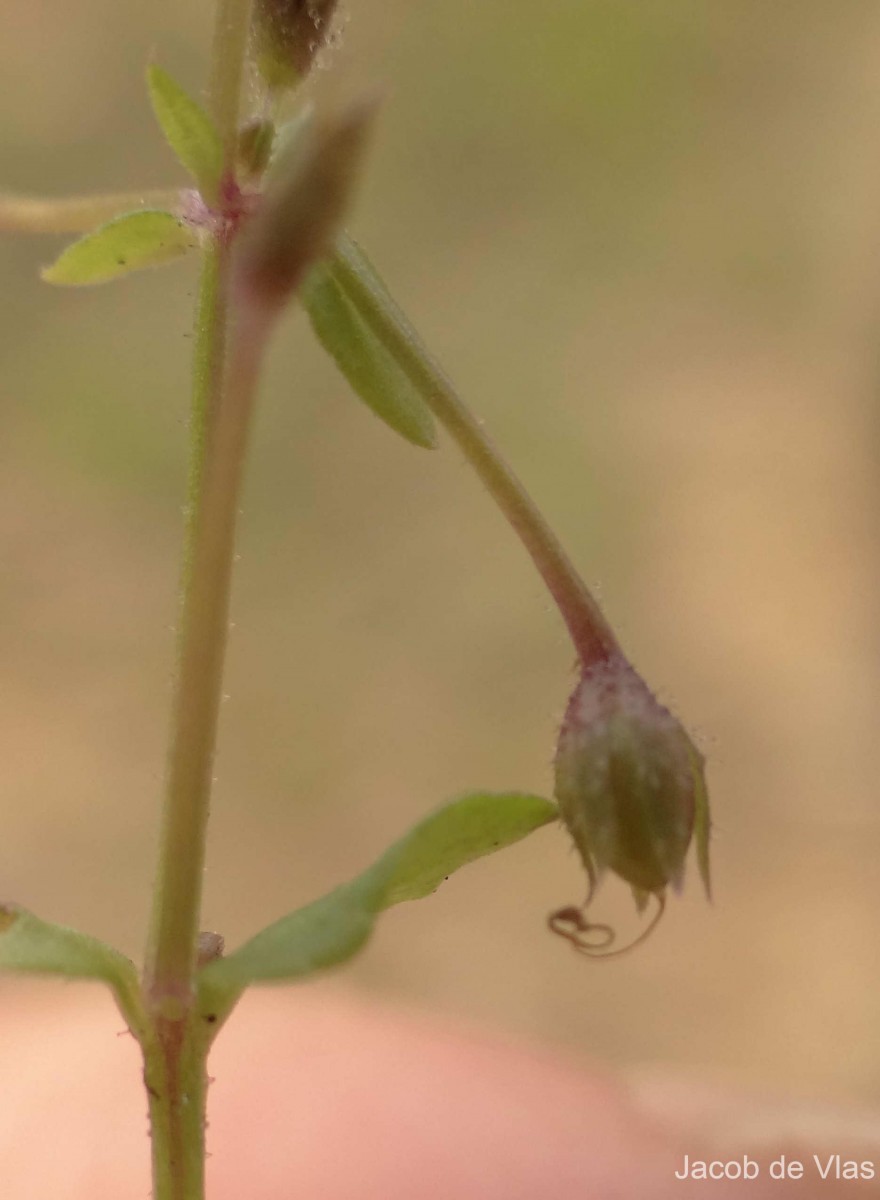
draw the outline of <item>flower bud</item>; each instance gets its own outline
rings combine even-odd
[[[640,911],[652,894],[662,903],[667,885],[679,890],[683,880],[685,861],[692,839],[696,838],[700,871],[708,893],[708,814],[701,756],[676,718],[657,701],[643,680],[621,656],[587,668],[569,702],[560,735],[555,762],[556,795],[564,821],[578,849],[591,883],[590,894],[604,872],[610,870],[631,886]]]
[[[276,132],[274,124],[271,120],[256,118],[243,126],[239,133],[237,152],[238,165],[244,178],[249,181],[261,178],[270,162],[274,145]]]
[[[328,38],[338,0],[256,0],[253,17],[256,60],[259,70],[267,85],[274,90],[284,90],[294,87],[307,75],[316,56]]]

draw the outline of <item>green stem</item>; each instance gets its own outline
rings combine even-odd
[[[222,375],[225,356],[228,313],[228,249],[216,242],[205,249],[199,286],[194,327],[193,386],[190,414],[190,454],[186,510],[188,518],[193,516],[199,503],[208,431],[223,385]],[[194,551],[195,521],[187,525],[185,537],[181,602],[182,608]]]
[[[460,448],[526,548],[560,610],[582,663],[587,666],[620,653],[618,642],[590,592],[530,496],[484,430],[482,423],[471,414],[445,373],[429,352],[362,252],[346,237],[341,237],[332,260],[333,269],[343,289],[371,329],[423,397],[431,411]]]
[[[195,962],[208,810],[228,617],[228,595],[232,553],[231,530],[223,530],[226,505],[206,489],[209,466],[215,491],[225,486],[212,463],[214,424],[222,407],[228,297],[228,248],[218,240],[205,253],[196,314],[193,395],[190,428],[190,461],[178,657],[158,871],[146,965],[147,989],[157,1006],[166,998],[189,1004]],[[237,127],[243,63],[251,8],[250,0],[218,0],[211,72],[211,100],[221,137],[234,137]],[[217,557],[228,551],[228,563]]]
[[[195,1010],[194,989],[207,827],[228,625],[236,516],[258,360],[260,339],[237,340],[238,350],[227,359],[226,339],[229,288],[229,246],[219,238],[205,251],[196,315],[188,493],[177,664],[158,865],[144,975],[148,1027],[141,1033],[151,1117],[154,1200],[202,1200],[204,1193],[204,1141],[208,1037]],[[211,107],[226,150],[228,170],[233,168],[251,0],[218,0],[211,72]]]
[[[212,583],[204,577],[204,528],[210,521],[203,484],[210,453],[209,428],[222,396],[226,319],[226,254],[217,244],[205,251],[196,312],[187,514],[182,571],[178,661],[158,866],[144,984],[150,1024],[141,1037],[150,1110],[154,1200],[201,1200],[204,1194],[204,1150],[206,1054],[191,1007],[219,693],[226,634],[222,613],[206,611],[203,596]],[[228,601],[228,587],[220,603]]]
[[[143,1043],[145,1065],[144,1080],[149,1099],[154,1200],[201,1200],[204,1196],[204,1135],[207,1080],[205,1066],[210,1039],[197,1026],[197,1018],[193,1016],[186,1021],[159,1021],[149,1041]]]
[[[182,576],[177,675],[173,703],[165,799],[150,943],[147,954],[147,987],[157,1007],[164,998],[175,997],[184,1008],[189,1000],[198,931],[206,832],[226,630],[216,628],[221,616],[204,597],[210,594],[215,580],[204,578],[204,543],[206,522],[210,521],[203,487],[212,417],[221,402],[227,312],[225,251],[216,244],[205,252],[196,311],[193,392],[190,421],[190,459]]]
[[[194,1006],[193,986],[207,823],[227,632],[236,522],[250,422],[261,358],[268,329],[264,322],[241,320],[230,350],[221,390],[204,387],[203,442],[194,429],[191,485],[198,495],[190,519],[181,624],[179,673],[175,698],[159,871],[145,985],[154,1026],[143,1044],[151,1100],[155,1200],[198,1200],[202,1193],[205,1056],[208,1044]],[[204,346],[204,379],[215,378],[216,361]],[[216,322],[209,321],[204,336],[216,350]],[[206,264],[203,298],[212,292],[210,259]]]

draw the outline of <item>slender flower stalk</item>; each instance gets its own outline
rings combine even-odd
[[[333,261],[334,269],[365,321],[420,392],[431,411],[459,447],[523,543],[555,601],[566,624],[580,660],[585,667],[611,658],[621,653],[615,635],[581,577],[541,513],[480,422],[468,408],[441,367],[425,347],[413,326],[380,282],[358,249],[347,237],[340,240]]]
[[[666,887],[681,888],[685,860],[692,843],[696,843],[697,864],[708,895],[709,889],[709,818],[702,757],[678,720],[658,701],[627,659],[593,597],[531,498],[458,394],[358,248],[343,237],[333,258],[333,273],[365,322],[404,372],[465,455],[527,549],[561,612],[579,657],[580,678],[567,707],[556,753],[556,792],[562,818],[578,848],[588,879],[588,894],[582,906],[567,905],[550,916],[549,926],[589,957],[612,958],[644,941],[664,912]],[[653,896],[657,911],[643,933],[623,948],[614,948],[615,931],[586,917],[601,876],[609,869],[630,885],[640,913]]]
[[[147,208],[175,208],[179,200],[179,192],[171,189],[150,188],[141,191],[106,195],[86,195],[52,199],[0,191],[0,232],[35,233],[74,233],[86,231],[121,214]]]

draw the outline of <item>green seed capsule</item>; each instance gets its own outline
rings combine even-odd
[[[580,854],[592,885],[610,870],[631,886],[640,911],[652,894],[662,901],[667,885],[679,890],[683,881],[685,861],[692,840],[696,837],[700,869],[708,892],[708,822],[702,758],[678,720],[656,700],[642,679],[624,659],[617,658],[587,669],[570,700],[560,735],[555,764],[556,793],[562,816]]]

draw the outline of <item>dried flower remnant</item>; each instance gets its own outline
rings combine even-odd
[[[550,915],[550,929],[571,941],[579,951],[599,958],[617,954],[644,940],[663,915],[667,886],[678,892],[683,884],[685,861],[692,842],[696,842],[698,865],[708,895],[708,814],[702,758],[679,721],[657,699],[622,654],[585,669],[567,707],[557,747],[555,792],[562,818],[581,857],[590,883],[583,907],[568,906]],[[614,933],[608,926],[592,924],[586,916],[599,882],[608,870],[630,885],[640,913],[653,897],[658,908],[647,928],[628,946],[613,950]]]
[[[261,75],[271,91],[282,92],[295,88],[309,72],[320,50],[329,40],[338,0],[256,0],[253,17],[255,57]]]
[[[222,957],[225,949],[225,938],[220,934],[213,931],[202,931],[198,934],[197,945],[197,966],[200,968]]]

